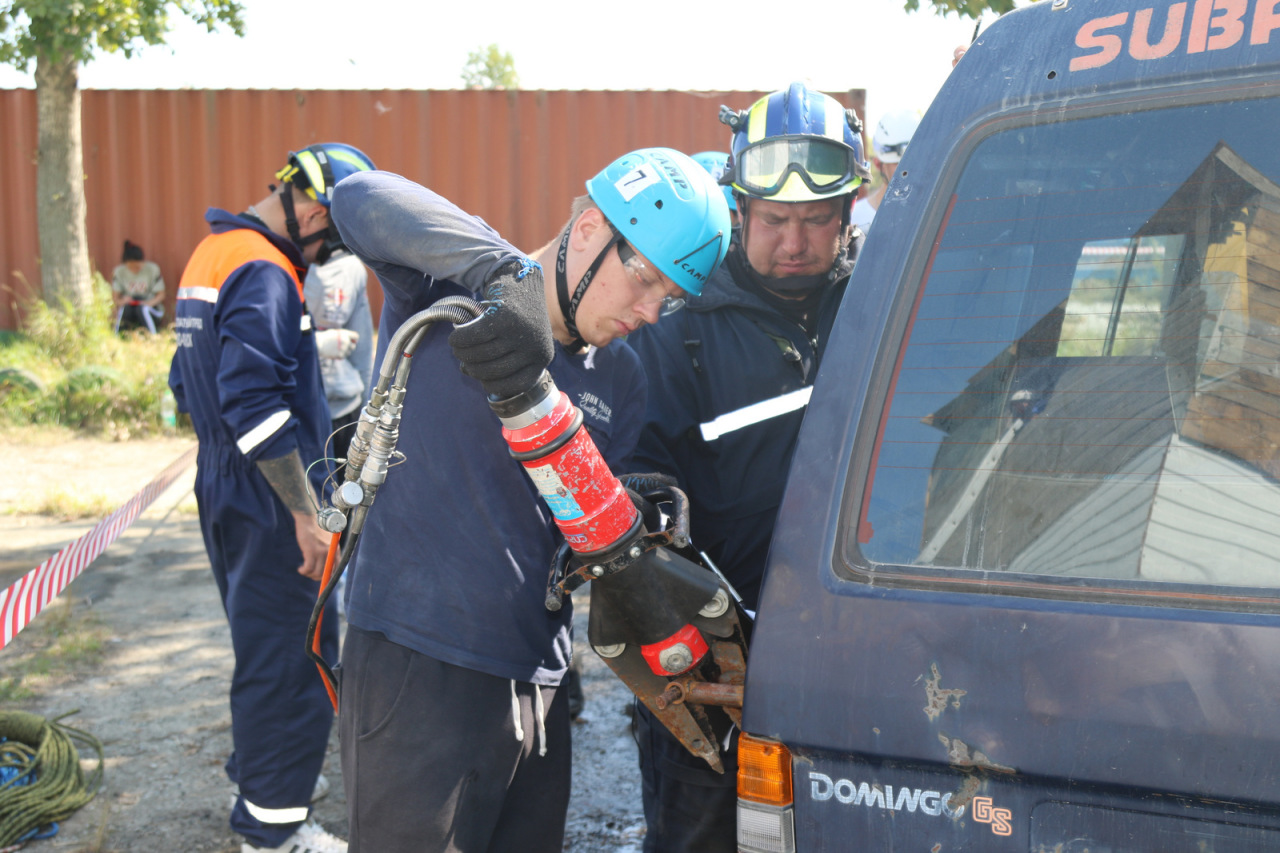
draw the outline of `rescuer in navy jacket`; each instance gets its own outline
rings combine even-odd
[[[734,132],[727,175],[736,194],[741,222],[725,264],[679,315],[630,337],[651,383],[645,425],[635,456],[635,469],[673,474],[690,499],[690,529],[694,544],[709,555],[753,612],[756,608],[767,553],[792,454],[822,350],[847,284],[860,235],[849,223],[856,190],[869,173],[863,158],[859,120],[830,97],[797,84],[759,100],[750,110],[722,116]],[[637,702],[637,722],[647,831],[645,853],[736,851],[736,737],[725,755],[725,774],[718,774],[690,753]]]

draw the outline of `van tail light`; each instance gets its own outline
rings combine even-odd
[[[738,798],[757,803],[776,806],[789,806],[793,801],[791,762],[790,753],[786,746],[776,741],[758,738],[742,733],[738,742],[738,767],[737,782]]]
[[[790,751],[777,741],[753,737],[744,733],[739,736],[737,788],[738,793],[737,836],[739,850],[743,853],[794,853],[793,793]]]

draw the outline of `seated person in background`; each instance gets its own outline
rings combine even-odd
[[[121,264],[114,268],[112,279],[113,300],[117,308],[115,332],[144,327],[152,334],[156,332],[155,321],[164,315],[163,301],[165,294],[165,286],[158,264],[145,260],[142,248],[126,239],[124,245]]]

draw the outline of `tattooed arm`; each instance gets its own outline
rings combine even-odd
[[[304,559],[303,565],[297,569],[299,573],[313,580],[319,580],[322,575],[331,535],[320,528],[315,517],[315,506],[313,493],[304,471],[299,453],[296,449],[284,456],[272,459],[261,459],[255,463],[276,494],[294,517],[296,538]]]

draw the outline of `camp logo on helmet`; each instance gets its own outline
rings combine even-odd
[[[694,198],[694,194],[685,172],[674,160],[659,152],[654,152],[651,156],[651,160],[663,170],[669,179],[678,197],[685,200]]]
[[[719,232],[693,251],[683,257],[674,259],[673,263],[700,283],[706,280],[706,275],[696,266],[690,263],[689,259],[710,248],[718,257],[724,236],[723,232]]]
[[[700,282],[704,281],[705,277],[696,267],[686,262],[680,262],[680,268],[691,275]]]

